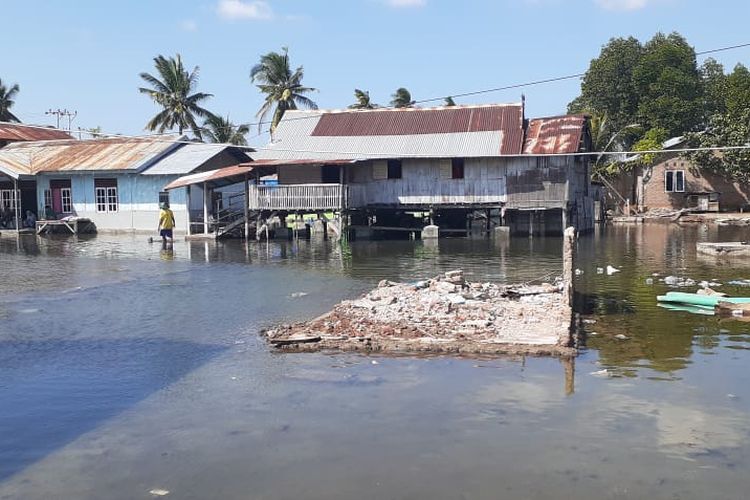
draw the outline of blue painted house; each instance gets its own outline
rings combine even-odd
[[[175,215],[178,230],[187,228],[187,211],[185,190],[164,191],[164,186],[182,175],[229,166],[248,161],[249,157],[239,148],[221,145],[177,142],[172,138],[112,138],[89,140],[64,140],[11,143],[0,150],[0,175],[14,183],[22,214],[28,209],[43,216],[46,206],[51,207],[58,217],[75,216],[88,218],[94,222],[98,230],[115,231],[152,231],[156,228],[160,201],[169,201]]]

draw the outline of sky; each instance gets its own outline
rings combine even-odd
[[[72,128],[100,127],[106,133],[143,134],[146,122],[159,110],[151,100],[138,92],[141,71],[154,73],[153,57],[180,53],[186,66],[200,68],[199,90],[215,94],[205,105],[214,113],[229,116],[233,122],[253,123],[263,97],[249,79],[250,70],[262,54],[288,47],[293,66],[304,66],[304,84],[319,89],[310,97],[324,109],[343,108],[354,102],[353,89],[368,90],[374,103],[387,104],[395,88],[408,87],[414,99],[421,100],[584,72],[603,45],[612,37],[633,36],[645,42],[657,32],[679,31],[699,51],[750,42],[748,0],[333,0],[23,0],[2,0],[4,52],[0,59],[0,78],[6,84],[19,83],[20,89],[13,112],[26,123],[55,124],[55,117],[44,113],[52,108],[77,111]],[[456,99],[458,104],[519,102],[524,92],[528,117],[564,114],[568,102],[578,95],[580,81],[573,80]],[[750,67],[750,47],[712,55],[729,69],[739,62]],[[264,143],[268,135],[251,138],[251,143]]]

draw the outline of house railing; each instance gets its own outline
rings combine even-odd
[[[253,185],[249,186],[249,209],[254,210],[340,210],[346,208],[348,197],[348,186],[339,184],[302,184],[298,185],[265,185],[259,186]]]

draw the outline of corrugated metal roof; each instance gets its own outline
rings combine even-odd
[[[503,131],[507,134],[522,128],[523,111],[522,105],[491,105],[487,106],[391,109],[361,110],[324,113],[321,117],[311,135],[316,136],[373,136],[396,135],[443,134],[470,132]]]
[[[21,124],[16,124],[0,123],[0,140],[13,142],[20,141],[35,141],[46,140],[69,139],[73,139],[73,137],[67,133],[57,129],[40,126],[33,126]]]
[[[242,160],[247,161],[251,160],[248,156],[243,154],[239,149],[228,146],[215,144],[184,144],[178,149],[167,156],[159,160],[154,164],[142,172],[145,175],[183,175],[191,172],[221,153],[228,150],[232,152],[238,157],[238,161]]]
[[[578,152],[586,120],[585,115],[570,115],[557,117],[534,119],[530,120],[528,127],[526,139],[523,150],[524,154],[540,155],[549,154],[562,154]]]
[[[137,170],[147,167],[150,163],[177,146],[168,138],[162,137],[157,139],[153,138],[111,138],[81,141],[75,140],[51,141],[40,141],[21,143],[13,143],[0,150],[0,168],[21,174],[34,174],[40,172],[97,171],[112,171]]]
[[[370,111],[332,112],[337,115],[354,115],[362,130],[355,135],[313,135],[321,119],[331,113],[323,111],[287,111],[275,132],[273,142],[252,155],[254,159],[300,160],[328,160],[419,157],[426,158],[469,157],[491,157],[520,154],[523,140],[522,114],[513,110],[520,109],[520,105],[502,105],[459,108],[465,111],[455,114],[444,114],[445,108],[437,108],[418,110],[378,110]],[[378,132],[371,135],[361,135],[366,131],[376,131],[360,121],[381,116],[403,117],[413,115],[421,118],[425,124],[420,133],[384,135]],[[340,129],[349,117],[339,118],[317,131],[343,133]],[[407,131],[407,125],[414,130],[415,124],[405,122],[400,125],[389,125],[388,131]],[[447,125],[439,125],[431,120],[447,116],[457,120]],[[459,123],[474,131],[446,132],[458,128]],[[423,133],[441,128],[445,131],[439,132]],[[468,116],[469,122],[462,121]]]
[[[235,177],[241,180],[245,175],[254,169],[248,163],[187,175],[179,178],[166,185],[164,189],[169,190],[188,186],[205,182],[213,181]]]

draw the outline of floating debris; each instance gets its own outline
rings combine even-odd
[[[606,274],[608,275],[612,275],[616,273],[620,272],[620,270],[610,265],[609,264],[606,268]]]
[[[165,496],[170,494],[170,490],[160,489],[153,489],[149,491],[150,494],[154,496]]]

